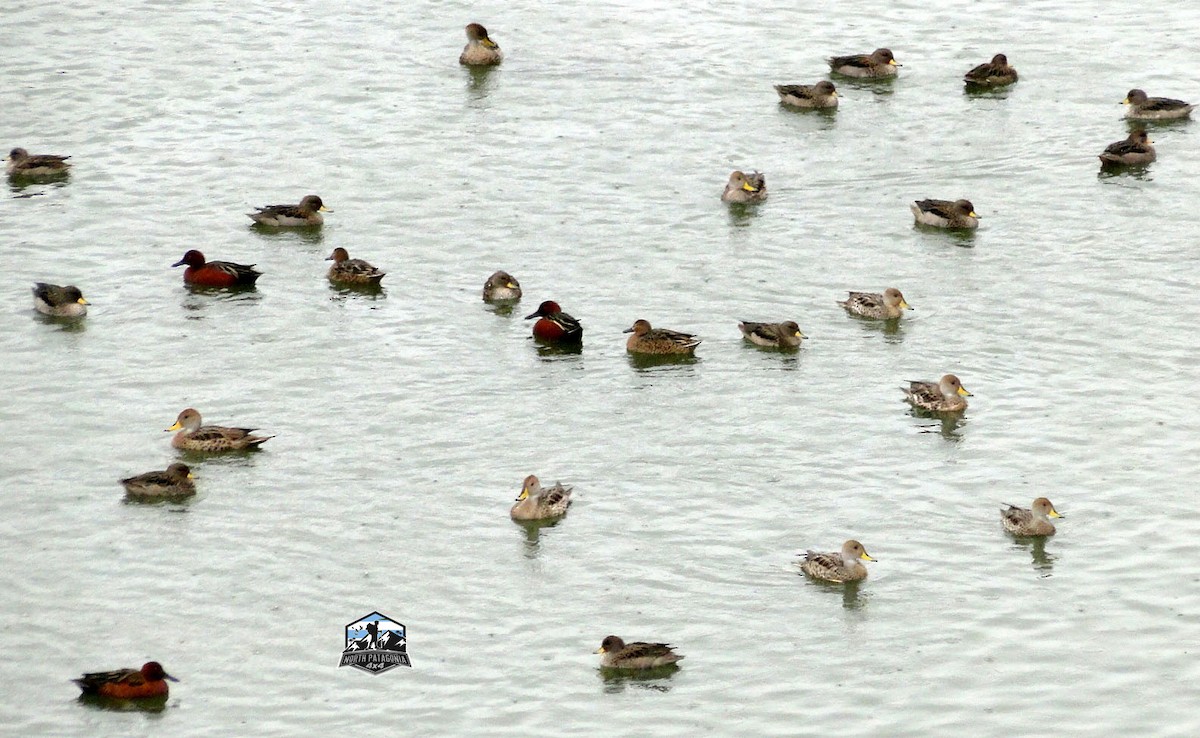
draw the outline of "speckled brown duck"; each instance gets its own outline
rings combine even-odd
[[[882,293],[859,292],[851,291],[847,300],[837,303],[851,313],[861,317],[882,320],[891,320],[901,317],[905,310],[912,309],[905,299],[901,291],[895,288],[888,288]]]
[[[674,651],[673,647],[666,643],[655,643],[639,642],[625,643],[619,636],[609,635],[602,642],[596,653],[602,654],[601,666],[608,669],[643,670],[658,668],[675,664],[685,657]]]
[[[254,428],[243,428],[203,425],[200,413],[191,407],[180,413],[176,421],[166,432],[178,431],[172,439],[172,446],[180,450],[210,453],[255,449],[275,436],[254,436]]]

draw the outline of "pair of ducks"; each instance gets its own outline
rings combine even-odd
[[[834,73],[851,78],[883,78],[896,76],[900,65],[896,62],[892,50],[885,48],[879,48],[869,55],[856,55],[832,57],[828,60],[831,69]],[[971,86],[988,87],[998,87],[1015,83],[1020,78],[1015,68],[1010,65],[1005,54],[999,52],[988,62],[978,65],[967,72],[964,76],[964,82]]]
[[[966,199],[952,201],[932,199],[925,199],[911,203],[910,208],[917,222],[929,226],[950,229],[977,229],[979,218],[972,203]],[[721,196],[722,201],[728,203],[745,204],[761,202],[767,198],[767,189],[765,183],[765,175],[756,171],[748,174],[740,170],[736,170],[731,173]]]
[[[216,453],[251,450],[256,449],[274,436],[253,435],[256,429],[210,425],[204,425],[201,414],[194,408],[187,408],[179,413],[174,424],[163,432],[176,432],[171,443],[174,448],[184,451],[198,453]],[[129,497],[137,499],[176,499],[195,495],[194,475],[189,467],[182,463],[173,463],[165,470],[156,470],[121,480]]]
[[[855,540],[847,540],[843,545],[840,552],[819,552],[807,550],[799,567],[806,575],[818,580],[833,583],[842,583],[860,581],[868,577],[868,571],[863,561],[877,561],[866,552],[864,545]],[[1048,536],[1056,534],[1056,528],[1050,519],[1063,517],[1046,497],[1041,497],[1034,500],[1030,509],[1009,505],[1001,509],[1001,521],[1005,530],[1016,536]]]
[[[247,265],[224,261],[208,261],[202,252],[194,249],[189,251],[171,267],[188,266],[183,275],[185,284],[196,286],[225,288],[253,286],[262,273],[255,269],[253,264]],[[331,282],[348,285],[378,285],[386,274],[364,260],[350,258],[346,249],[338,246],[326,260],[334,262],[326,275]]]
[[[1195,105],[1171,98],[1157,97],[1150,97],[1142,89],[1130,89],[1122,103],[1129,106],[1125,117],[1135,120],[1176,120],[1189,117]],[[1102,169],[1125,166],[1143,166],[1156,160],[1156,151],[1145,129],[1138,129],[1131,132],[1127,138],[1110,144],[1099,157]]]

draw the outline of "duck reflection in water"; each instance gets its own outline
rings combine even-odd
[[[673,664],[646,670],[633,671],[620,669],[598,668],[597,673],[603,682],[604,693],[611,694],[622,693],[629,687],[651,690],[659,692],[667,692],[672,688],[671,679],[676,672],[680,671],[680,666]]]
[[[1036,574],[1043,579],[1052,576],[1054,563],[1058,557],[1047,552],[1045,547],[1048,539],[1042,535],[1037,537],[1011,537],[1014,549],[1027,549],[1031,558],[1031,565]]]
[[[919,433],[939,433],[945,440],[956,443],[963,441],[963,435],[961,431],[968,423],[967,419],[960,413],[952,413],[938,414],[914,408],[909,413],[914,417],[924,421],[919,426]]]

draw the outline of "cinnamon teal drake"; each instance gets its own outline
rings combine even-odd
[[[337,247],[326,260],[335,262],[328,270],[328,278],[331,282],[352,285],[378,285],[386,274],[364,260],[350,258],[346,249]]]
[[[832,72],[848,77],[859,78],[880,78],[896,76],[898,65],[891,50],[886,48],[879,48],[869,55],[853,55],[832,57],[828,60]]]
[[[153,471],[120,480],[130,497],[147,499],[164,498],[180,498],[195,495],[194,476],[188,466],[182,463],[172,463],[165,471]]]
[[[806,337],[801,331],[797,323],[793,321],[787,321],[779,323],[768,323],[741,321],[739,327],[745,339],[758,346],[788,349],[796,349]]]
[[[571,501],[572,487],[565,487],[560,482],[549,488],[543,488],[537,476],[530,474],[524,481],[522,489],[510,511],[511,517],[515,520],[540,520],[558,517],[565,514]]]
[[[1139,166],[1151,163],[1156,160],[1156,152],[1152,142],[1144,129],[1139,129],[1130,133],[1126,139],[1110,144],[1099,157],[1102,167]]]
[[[814,579],[836,583],[842,583],[863,580],[868,576],[868,571],[862,561],[876,561],[868,555],[863,545],[855,540],[846,540],[840,552],[824,553],[808,550],[804,555],[804,559],[800,566],[803,572]]]
[[[515,302],[520,300],[522,295],[520,284],[513,276],[504,271],[496,271],[485,282],[482,293],[482,299],[486,302]]]
[[[6,171],[8,175],[15,177],[51,177],[67,173],[71,165],[66,160],[71,157],[49,154],[31,155],[23,148],[13,148],[6,160]]]
[[[158,662],[146,662],[140,669],[121,669],[107,672],[87,673],[73,680],[81,689],[84,695],[92,695],[115,699],[163,698],[168,696],[169,690],[168,681],[179,682],[176,678],[166,673]]]
[[[952,374],[946,374],[937,383],[925,381],[911,381],[908,388],[901,388],[909,402],[915,407],[934,412],[958,412],[967,409],[966,397],[973,396],[962,385],[958,377]]]
[[[468,41],[459,58],[459,64],[473,66],[487,66],[499,64],[503,59],[503,54],[500,48],[489,36],[485,27],[477,23],[471,23],[465,28]]]
[[[272,205],[256,208],[257,212],[246,214],[258,224],[273,227],[305,227],[322,225],[324,221],[322,212],[333,212],[325,207],[321,198],[315,195],[307,195],[296,205]]]
[[[178,431],[172,439],[172,446],[180,450],[211,453],[254,449],[275,436],[253,436],[254,428],[240,428],[203,425],[200,413],[192,408],[187,408],[179,414],[175,423],[164,432]]]
[[[1009,533],[1019,536],[1045,536],[1054,535],[1056,531],[1054,524],[1050,522],[1050,518],[1062,518],[1053,505],[1047,498],[1041,497],[1034,500],[1032,504],[1032,509],[1026,509],[1011,505],[1001,509],[1002,524]]]
[[[1009,65],[1006,55],[1002,53],[997,53],[990,62],[978,65],[965,74],[964,80],[967,84],[982,87],[998,87],[1013,84],[1018,80],[1018,74],[1015,68]]]
[[[648,321],[639,319],[629,328],[622,332],[631,334],[626,343],[627,352],[635,354],[664,355],[694,355],[695,349],[702,341],[694,335],[667,329],[654,329]]]
[[[847,300],[837,303],[853,314],[867,318],[886,320],[890,320],[898,318],[902,315],[904,310],[912,310],[911,306],[907,303],[902,293],[897,288],[887,288],[882,294],[851,291]]]
[[[759,202],[766,199],[767,193],[764,175],[758,172],[747,174],[739,170],[735,170],[731,174],[723,192],[721,200],[728,203],[744,203]]]
[[[674,652],[673,647],[665,643],[657,643],[635,642],[626,644],[619,636],[609,635],[602,642],[596,653],[602,654],[601,666],[608,669],[641,670],[652,669],[672,665],[685,657]]]
[[[228,287],[253,286],[262,273],[254,269],[254,265],[245,265],[222,261],[207,262],[202,252],[193,249],[186,252],[180,260],[174,263],[172,267],[187,265],[184,275],[185,284],[208,287]]]
[[[780,102],[795,107],[809,109],[828,109],[837,108],[839,103],[837,91],[833,83],[827,80],[822,80],[814,85],[775,85],[774,87],[780,98]]]
[[[580,344],[582,340],[583,328],[578,320],[562,311],[561,307],[555,301],[544,301],[539,305],[538,309],[525,317],[526,320],[538,318],[532,329],[533,337],[540,342],[550,344],[566,344],[571,345]]]
[[[929,226],[948,229],[974,229],[978,227],[979,216],[975,212],[973,204],[969,200],[963,199],[952,201],[928,199],[910,203],[910,208],[917,223]]]
[[[42,314],[53,317],[81,317],[86,316],[88,303],[78,288],[72,285],[62,286],[38,282],[32,290],[35,310]]]
[[[1122,103],[1129,106],[1126,112],[1126,118],[1141,120],[1165,120],[1187,118],[1196,106],[1180,100],[1160,97],[1149,97],[1142,89],[1131,89]]]

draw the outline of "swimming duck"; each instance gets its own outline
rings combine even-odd
[[[782,103],[801,108],[812,109],[821,109],[836,108],[839,104],[837,91],[833,83],[827,80],[822,80],[814,85],[775,85],[774,88],[777,92]]]
[[[1122,103],[1130,106],[1126,113],[1127,118],[1142,120],[1157,120],[1176,119],[1189,117],[1195,106],[1176,99],[1157,97],[1148,97],[1144,91],[1139,89],[1131,89]]]
[[[990,62],[978,65],[965,74],[964,80],[967,84],[988,87],[995,87],[1008,85],[1014,83],[1018,80],[1018,74],[1014,67],[1010,66],[1005,54],[999,53],[994,56]]]
[[[1102,168],[1109,166],[1133,166],[1144,165],[1156,160],[1156,152],[1145,130],[1140,129],[1134,131],[1124,140],[1110,144],[1100,156]]]
[[[382,272],[364,260],[350,258],[346,249],[337,247],[327,259],[335,262],[328,271],[328,278],[331,282],[358,285],[378,285],[386,273]]]
[[[557,517],[564,515],[571,501],[572,487],[564,487],[560,482],[549,488],[543,488],[537,476],[531,474],[524,479],[523,487],[509,513],[514,520],[538,520]]]
[[[627,341],[626,348],[629,353],[661,355],[693,355],[701,340],[692,335],[667,329],[653,329],[648,321],[640,319],[622,333],[633,333]]]
[[[82,317],[86,315],[88,302],[83,297],[80,290],[73,285],[61,286],[38,282],[32,290],[34,298],[34,305],[37,312],[54,317]]]
[[[6,171],[8,175],[16,177],[42,177],[58,175],[67,173],[71,165],[65,161],[71,156],[48,155],[30,155],[24,148],[13,148],[6,160]]]
[[[740,203],[759,202],[766,199],[767,195],[764,175],[758,172],[746,174],[739,170],[735,170],[730,176],[721,198],[726,203]]]
[[[217,287],[253,286],[262,273],[254,269],[252,265],[245,265],[222,261],[207,262],[202,252],[189,249],[181,259],[171,266],[187,265],[184,275],[184,283],[197,286]]]
[[[897,67],[901,66],[895,60],[891,50],[884,48],[879,48],[869,55],[854,55],[833,57],[829,59],[829,64],[833,72],[849,77],[862,78],[870,78],[891,77],[897,75]]]
[[[595,653],[602,654],[601,667],[613,669],[641,670],[657,668],[674,664],[685,657],[674,652],[673,647],[665,643],[657,643],[635,642],[627,644],[618,636],[610,635],[603,639],[602,643]]]
[[[800,565],[803,572],[815,579],[837,583],[862,580],[868,576],[868,570],[860,561],[877,561],[867,554],[863,545],[855,540],[846,540],[840,552],[824,553],[808,550],[804,555],[804,560]]]
[[[541,342],[555,344],[579,344],[582,340],[583,330],[579,321],[561,310],[560,306],[555,301],[544,301],[539,306],[537,310],[525,317],[526,320],[539,317],[532,330],[534,338]]]
[[[167,681],[179,682],[176,678],[166,673],[157,661],[144,663],[140,670],[122,669],[106,672],[86,673],[80,678],[71,680],[81,688],[83,694],[118,699],[130,699],[164,697],[168,696],[169,688]]]
[[[951,229],[977,229],[979,217],[975,212],[973,205],[969,200],[961,199],[952,202],[944,200],[927,199],[910,203],[910,208],[917,222],[929,226]]]
[[[911,381],[908,388],[900,388],[905,392],[906,400],[916,407],[935,412],[958,412],[966,409],[967,401],[963,398],[973,396],[962,385],[958,377],[952,374],[946,374],[937,383],[924,381]]]
[[[1001,507],[1001,515],[1004,528],[1010,533],[1020,536],[1046,536],[1055,534],[1056,530],[1055,526],[1050,522],[1049,518],[1062,518],[1048,498],[1040,497],[1033,501],[1031,510],[1007,504],[1007,509]]]
[[[485,66],[499,64],[503,59],[503,54],[498,45],[491,40],[485,27],[477,23],[471,23],[465,27],[468,43],[464,48],[459,59],[460,64],[472,66]]]
[[[885,320],[890,320],[900,317],[904,310],[912,309],[898,289],[894,288],[887,288],[882,294],[851,291],[847,300],[837,303],[852,313],[864,317]]]
[[[489,277],[484,286],[482,295],[485,302],[512,302],[519,301],[522,295],[521,288],[518,281],[505,271],[497,271]]]
[[[759,346],[792,349],[798,348],[806,336],[801,332],[797,323],[793,321],[787,321],[780,323],[764,323],[743,321],[739,323],[739,327],[745,339]]]
[[[179,431],[172,439],[172,446],[182,450],[213,453],[227,451],[235,451],[255,448],[275,436],[253,436],[254,428],[239,428],[203,425],[200,413],[192,408],[187,408],[179,414],[175,423],[164,432]]]
[[[306,195],[298,205],[272,205],[255,208],[258,212],[246,214],[257,223],[267,226],[276,227],[297,227],[318,226],[324,223],[322,212],[333,212],[324,206],[321,197],[314,195]]]
[[[195,494],[194,476],[187,465],[180,463],[173,463],[164,471],[153,471],[121,480],[129,496],[143,498],[174,498],[190,496]]]

